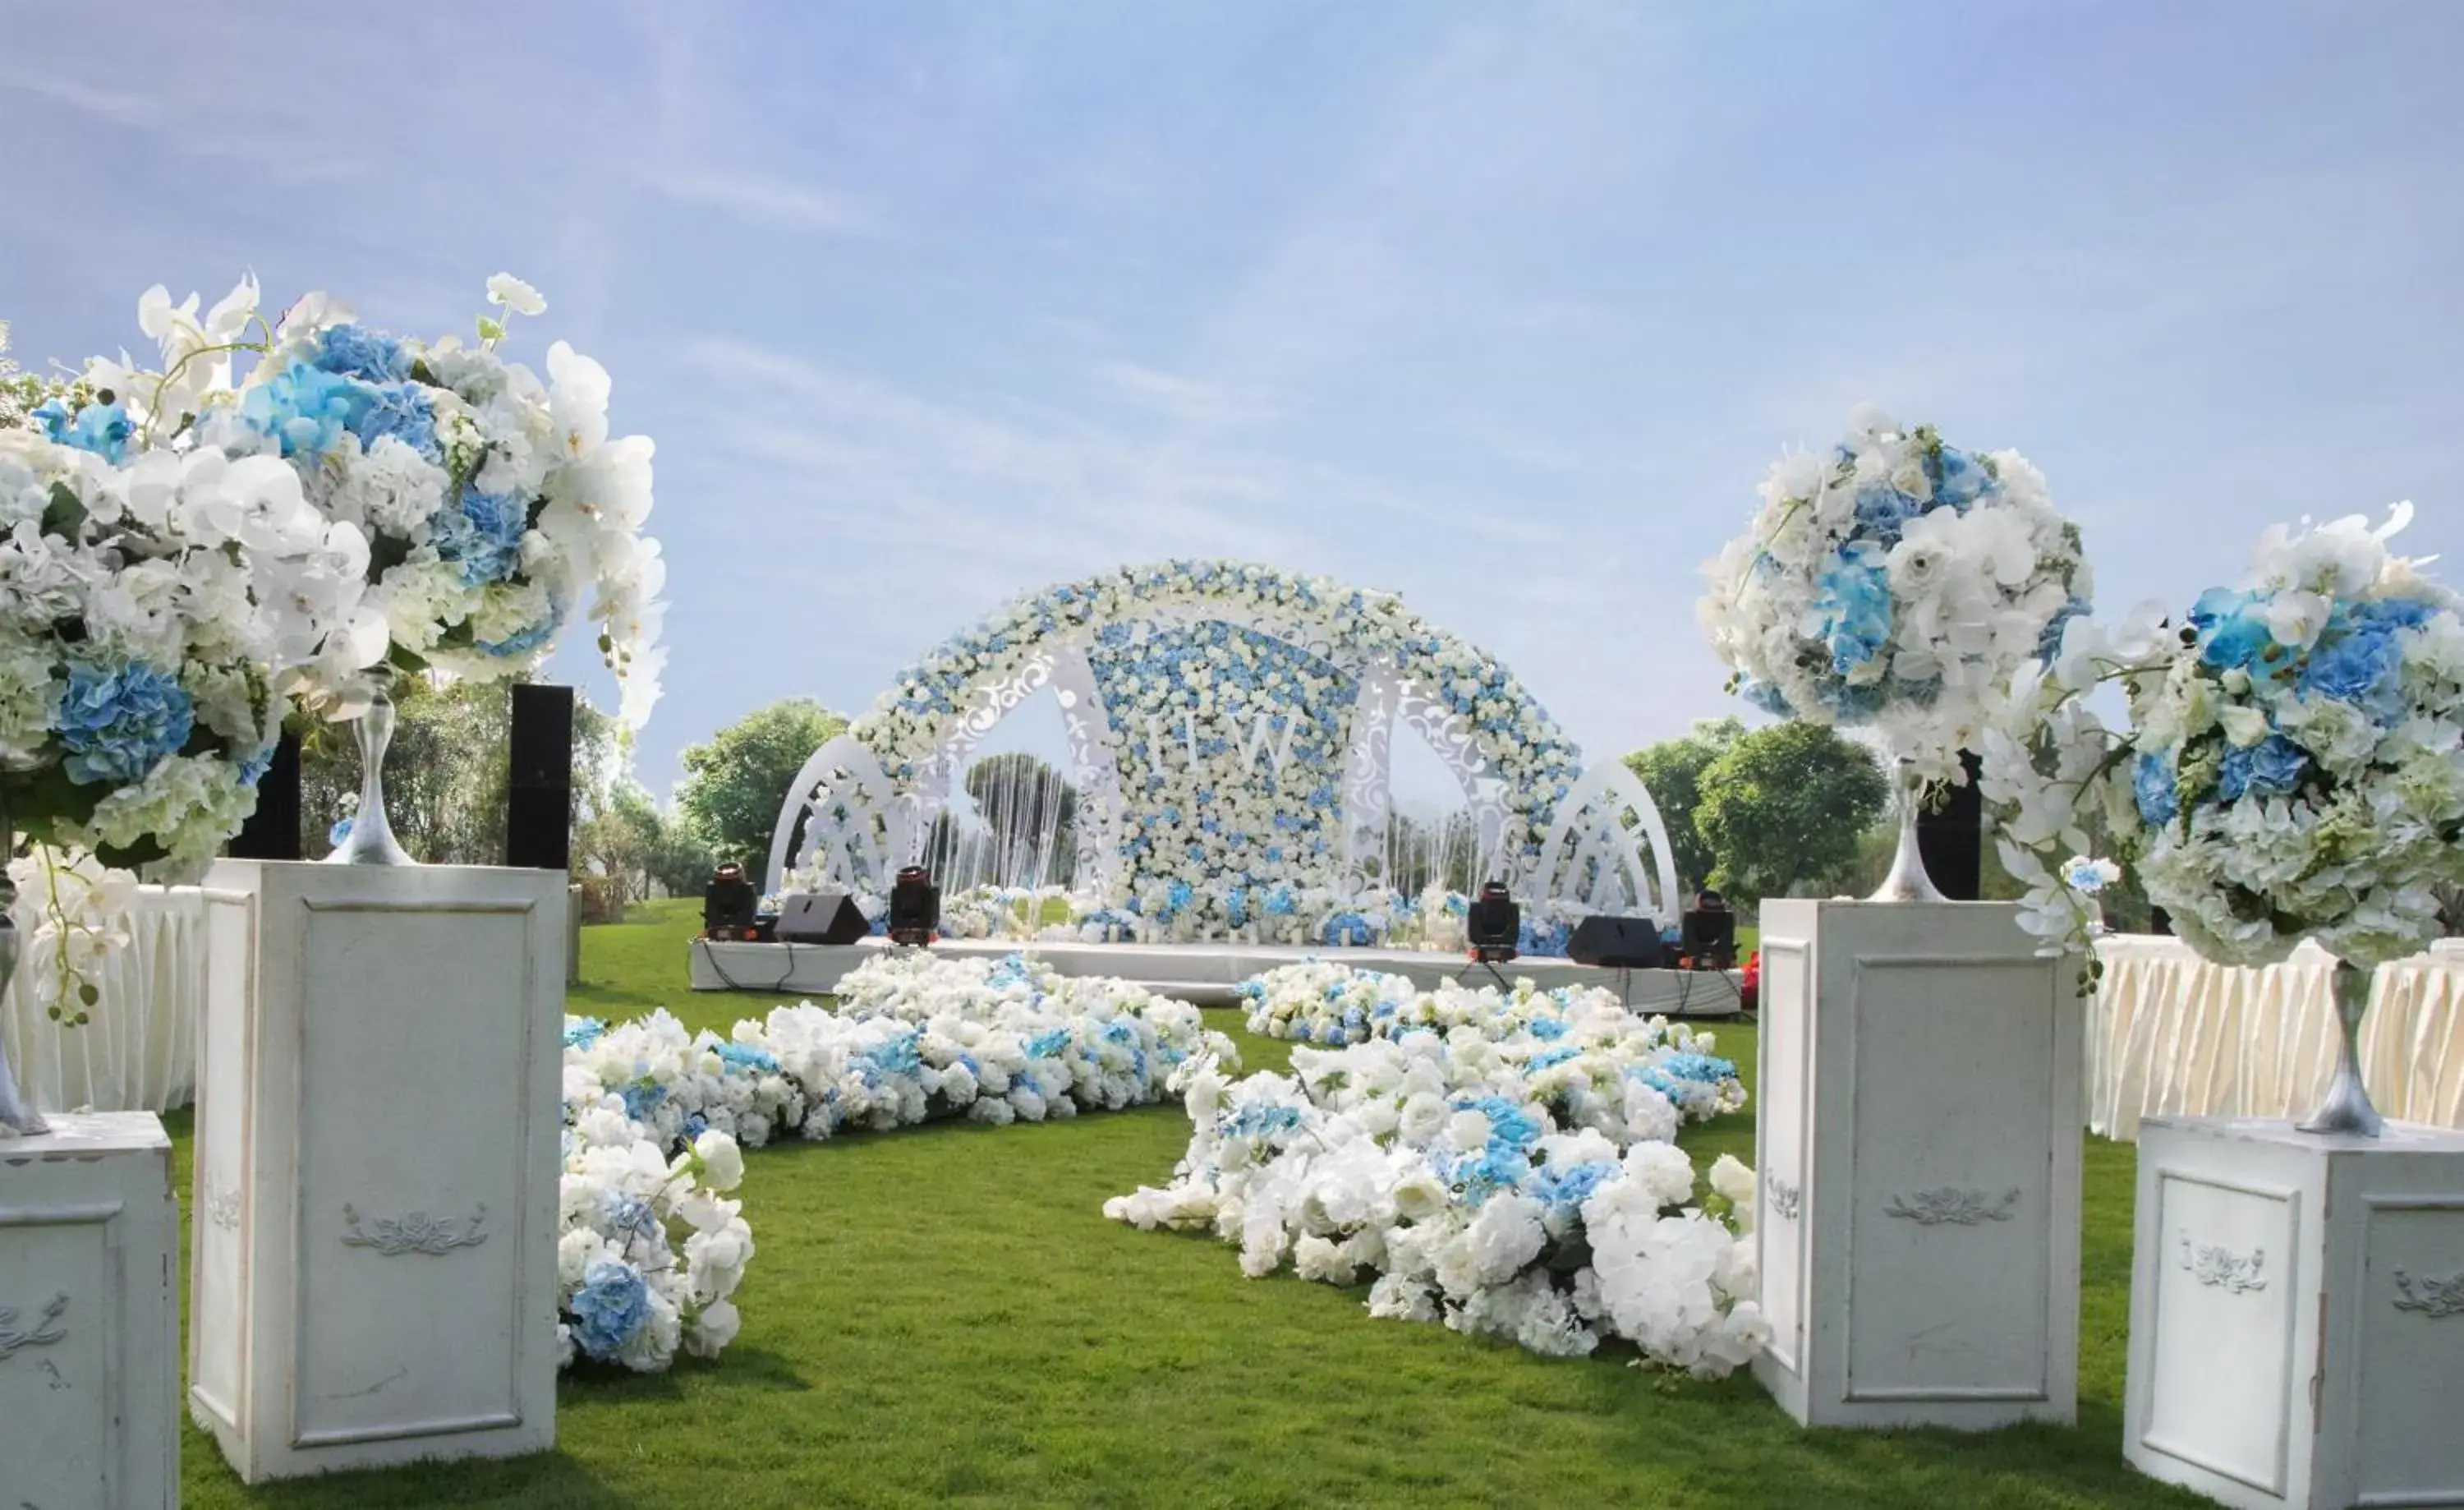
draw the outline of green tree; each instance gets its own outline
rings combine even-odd
[[[1888,785],[1872,753],[1823,725],[1790,722],[1746,733],[1700,772],[1694,830],[1712,858],[1710,883],[1745,905],[1835,880],[1856,861],[1860,839],[1874,824],[1888,799]]]
[[[788,699],[760,708],[681,752],[686,774],[677,795],[678,812],[693,837],[702,845],[707,861],[734,858],[755,873],[766,866],[774,827],[795,777],[815,749],[847,728],[847,721],[808,699]]]
[[[1705,884],[1714,869],[1714,857],[1695,828],[1695,814],[1701,801],[1701,773],[1747,735],[1745,725],[1735,717],[1697,722],[1688,735],[1659,743],[1624,756],[1624,764],[1649,792],[1666,829],[1682,895],[1690,896]]]

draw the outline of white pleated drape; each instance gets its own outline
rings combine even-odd
[[[2123,1142],[2134,1140],[2141,1118],[2152,1115],[2300,1117],[2310,1111],[2328,1082],[2337,1053],[2337,1029],[2329,987],[2334,959],[2308,943],[2283,964],[2253,970],[2204,962],[2177,939],[2114,935],[2098,944],[2105,971],[2087,1024],[2089,1130]],[[2464,944],[2449,940],[2425,954],[2380,967],[2359,1043],[2365,1079],[2376,1107],[2393,1120],[2464,1128]]]
[[[0,999],[0,1030],[17,1083],[39,1111],[164,1111],[188,1104],[194,1096],[194,1034],[206,985],[205,914],[202,893],[195,887],[143,886],[122,922],[130,942],[110,951],[92,978],[100,992],[85,1026],[65,1029],[50,1021],[14,982]]]

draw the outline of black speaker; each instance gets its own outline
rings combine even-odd
[[[1662,942],[1658,924],[1653,919],[1593,916],[1576,924],[1568,943],[1568,957],[1579,964],[1613,967],[1656,968],[1662,964]]]
[[[570,870],[571,805],[574,701],[571,686],[516,684],[511,689],[511,762],[509,775],[505,863],[514,868]]]
[[[1983,838],[1983,808],[1980,786],[1981,762],[1975,754],[1961,752],[1967,778],[1965,784],[1949,788],[1941,809],[1919,813],[1917,842],[1927,872],[1947,900],[1981,900]]]
[[[792,894],[782,898],[775,934],[781,942],[851,945],[869,935],[869,923],[847,894],[837,891],[825,891],[813,894]]]
[[[303,859],[300,741],[296,731],[286,727],[257,786],[257,808],[228,846],[228,854],[234,858],[291,861]]]

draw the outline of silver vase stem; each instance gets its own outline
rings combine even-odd
[[[14,887],[6,867],[14,851],[14,832],[10,822],[5,796],[0,796],[0,992],[4,994],[19,957],[19,940],[10,913],[15,899]],[[19,1091],[8,1059],[5,1032],[0,1032],[0,1140],[41,1135],[50,1130],[47,1122]]]
[[[1943,902],[1948,900],[1933,883],[1925,868],[1918,839],[1918,821],[1925,787],[1909,761],[1897,762],[1897,777],[1900,833],[1892,865],[1880,889],[1866,899],[1876,902]]]
[[[2369,1004],[2373,972],[2339,959],[2334,967],[2331,982],[2339,1031],[2339,1058],[2324,1098],[2311,1115],[2296,1125],[2304,1133],[2379,1137],[2385,1121],[2370,1101],[2360,1067],[2358,1046],[2359,1030]]]
[[[383,777],[385,759],[396,722],[396,711],[390,698],[391,670],[380,667],[375,677],[375,690],[369,707],[353,724],[363,765],[363,783],[359,805],[344,841],[326,858],[329,863],[405,866],[417,864],[394,838],[386,812]]]

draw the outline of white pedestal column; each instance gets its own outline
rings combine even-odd
[[[2464,1505],[2464,1435],[2455,1425],[2464,1397],[2464,1134],[2393,1122],[2379,1140],[2302,1135],[2281,1120],[2150,1118],[2141,1123],[2125,1422],[2125,1454],[2139,1470],[2241,1508]]]
[[[167,1139],[153,1113],[52,1114],[48,1136],[0,1142],[0,1504],[53,1510],[121,1510],[178,1506],[176,1411],[178,1330],[170,1279],[178,1234]]]
[[[2008,903],[1884,904],[1777,899],[1764,902],[1756,1106],[1760,1200],[1756,1228],[1764,1307],[1776,1336],[1754,1366],[1756,1376],[1792,1415],[1808,1426],[1991,1428],[2025,1419],[2070,1423],[2076,1414],[2082,1016],[2072,962],[2038,958]]]
[[[246,1481],[432,1458],[516,1454],[553,1445],[559,1109],[566,877],[560,872],[445,866],[407,868],[225,860],[207,877],[209,977],[200,1037],[189,1405]]]

